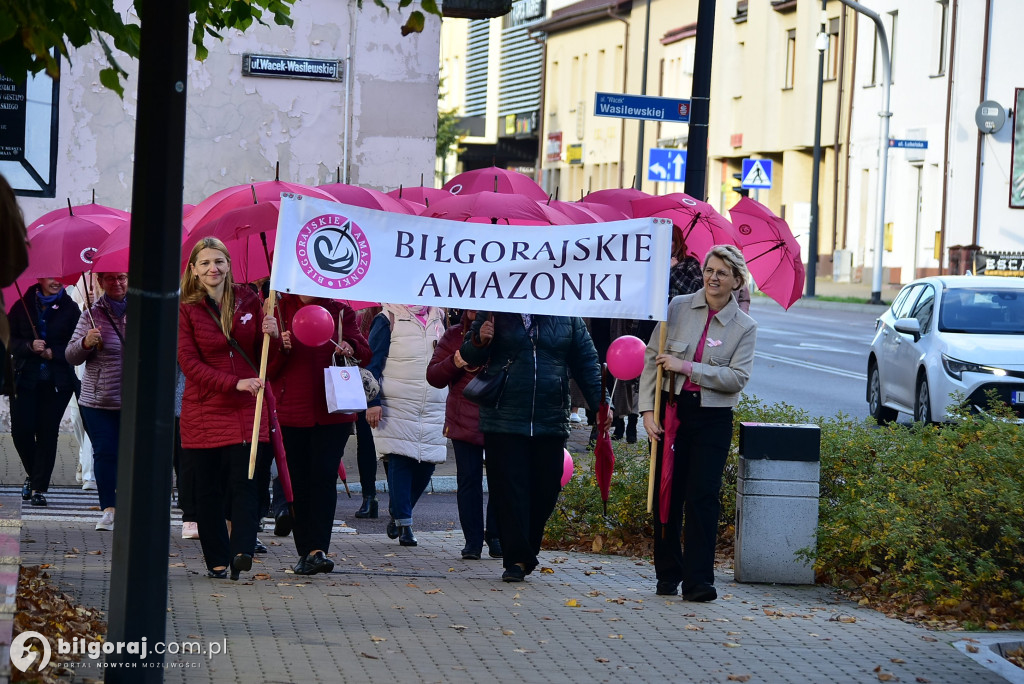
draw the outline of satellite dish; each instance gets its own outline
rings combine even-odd
[[[1004,125],[1006,118],[1006,110],[996,101],[986,100],[979,105],[976,111],[975,118],[979,131],[984,134],[993,134],[999,131]]]

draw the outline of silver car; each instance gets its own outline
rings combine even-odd
[[[989,403],[985,393],[992,389],[1024,422],[1024,278],[964,275],[927,277],[915,280],[900,291],[890,307],[876,322],[876,329],[868,360],[866,397],[871,415],[880,423],[894,421],[899,412],[911,414],[915,421],[935,422],[948,420],[954,396],[962,397],[970,410],[984,411]]]

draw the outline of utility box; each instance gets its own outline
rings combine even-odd
[[[814,584],[813,565],[796,556],[798,549],[814,549],[818,514],[820,467],[820,427],[811,424],[741,423],[740,430],[736,504],[736,528],[734,574],[736,581],[748,583]]]
[[[847,283],[851,282],[852,274],[852,262],[853,254],[852,250],[844,249],[838,249],[834,251],[833,260],[833,282],[840,283]]]

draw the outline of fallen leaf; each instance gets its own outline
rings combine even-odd
[[[737,675],[729,675],[727,678],[728,681],[746,682],[750,680],[751,676],[752,675],[746,674]]]
[[[966,646],[966,650],[970,653],[978,653],[979,649],[977,645],[971,644],[967,644]]]
[[[504,629],[502,630],[501,630],[503,635],[510,636],[515,634],[514,630]]]
[[[746,616],[742,618],[745,621],[754,621],[754,618],[750,616]]]
[[[171,563],[173,564],[169,564],[169,567],[186,567],[185,563]]]
[[[596,662],[604,663],[608,663],[610,659],[602,657],[601,657],[597,657],[595,658]]]
[[[518,648],[519,649],[514,649],[514,651],[512,652],[523,654],[532,653],[536,652],[534,650]]]
[[[413,583],[407,583],[407,585],[405,586],[412,588],[418,588],[418,585],[417,585]]]
[[[372,655],[364,652],[360,652],[360,656],[370,659],[379,659],[378,656]]]
[[[294,599],[294,596],[290,595],[281,595],[280,598],[285,599]]]
[[[728,631],[727,634],[727,636],[736,636],[741,634],[740,632],[732,631]]]
[[[893,663],[900,664],[905,664],[906,661],[900,658],[892,658],[889,660]]]
[[[449,627],[458,631],[461,631],[467,629],[465,625],[452,624],[454,625],[449,625]]]
[[[878,680],[884,682],[895,681],[895,676],[891,673],[882,671],[877,674]]]
[[[703,631],[703,627],[691,624],[687,624],[685,627],[686,630],[691,631]]]
[[[103,553],[102,550],[96,550],[94,551],[89,551],[88,554],[91,555],[100,555]]]
[[[602,595],[602,592],[598,590],[592,590],[586,594],[587,596],[594,597]]]
[[[219,593],[214,593],[209,596],[217,598],[223,597],[226,595]]]
[[[937,638],[927,635],[923,635],[919,638],[924,641],[929,642],[937,642],[938,640]]]
[[[272,579],[270,575],[266,573],[257,573],[253,575],[253,580],[268,580]]]
[[[589,613],[600,613],[604,612],[602,608],[597,608],[595,609],[582,609],[582,612]]]
[[[931,680],[927,679],[928,678],[918,676],[914,680],[920,684],[930,684]]]
[[[621,634],[609,634],[608,637],[610,639],[623,639],[623,635]]]
[[[540,572],[542,574],[554,574],[554,570],[552,568],[548,567],[541,567]]]
[[[441,589],[437,588],[439,589],[434,589],[425,591],[424,593],[429,595],[430,594],[438,594],[443,593]]]
[[[387,640],[387,638],[373,635],[370,636],[372,642],[376,643],[383,642]]]
[[[580,605],[576,599],[569,599],[565,601],[564,605],[567,607],[579,607],[579,604]]]
[[[80,551],[77,547],[73,547],[72,546],[71,553],[76,553],[74,554],[80,553]]]
[[[726,642],[725,641],[724,646],[728,648],[736,648],[740,647],[740,643],[730,642]]]
[[[421,617],[431,619],[436,618],[439,616],[436,614],[416,614],[417,617]]]

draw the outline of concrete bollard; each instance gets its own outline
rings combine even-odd
[[[814,584],[813,566],[794,555],[800,548],[814,548],[818,514],[820,463],[820,428],[815,424],[741,423],[740,430],[736,506],[736,527],[734,575],[737,582],[752,583]]]

